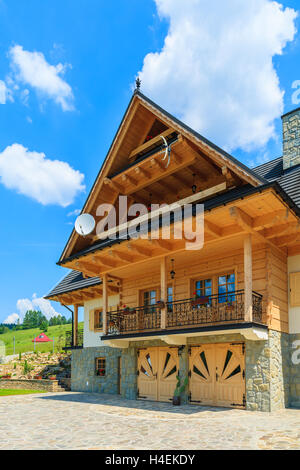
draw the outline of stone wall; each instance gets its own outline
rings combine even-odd
[[[123,354],[121,349],[106,347],[91,347],[82,349],[74,350],[72,352],[71,391],[77,391],[99,393],[118,394],[118,358]],[[95,375],[95,362],[98,357],[106,357],[106,376],[102,377]]]
[[[286,169],[298,164],[300,164],[300,110],[298,109],[293,112],[287,114],[282,118],[283,124],[283,168]]]
[[[267,412],[284,408],[293,402],[300,401],[300,365],[291,365],[291,335],[270,330],[268,341],[249,341],[239,334],[219,335],[189,338],[187,346],[179,347],[179,375],[183,380],[189,373],[189,357],[188,348],[193,345],[238,342],[245,342],[245,373],[247,409]],[[121,395],[128,399],[137,399],[137,349],[144,347],[169,346],[161,340],[131,342],[128,349],[120,349],[107,347],[93,348],[72,351],[72,390],[115,394],[119,393],[118,358],[122,357],[121,384]],[[95,372],[95,357],[106,357],[106,367],[107,373],[106,377],[96,377]],[[182,396],[182,403],[188,402],[188,388]],[[293,341],[299,341],[300,346],[300,335],[293,335]]]
[[[7,389],[16,390],[37,390],[50,392],[54,392],[61,391],[57,380],[34,380],[36,379],[28,380],[24,380],[10,379],[8,380],[4,379],[0,379],[0,389],[9,390]]]
[[[300,407],[300,334],[290,335],[290,379],[289,377],[290,389],[289,391],[290,395],[290,406]]]

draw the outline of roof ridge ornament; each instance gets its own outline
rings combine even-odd
[[[135,83],[136,85],[135,91],[140,91],[141,86],[141,82],[142,84],[140,77],[139,79],[139,75],[136,79]]]

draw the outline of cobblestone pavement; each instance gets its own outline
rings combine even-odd
[[[0,449],[110,449],[114,450],[151,449],[155,450],[216,449],[300,449],[300,410],[290,409],[271,413],[253,412],[215,408],[208,408],[190,405],[178,407],[168,404],[125,400],[115,396],[84,393],[50,393],[36,395],[0,397]]]

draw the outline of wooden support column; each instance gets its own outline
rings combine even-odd
[[[103,274],[102,278],[103,290],[103,334],[106,335],[107,333],[107,322],[108,302],[108,278],[107,274]]]
[[[74,305],[74,317],[73,334],[73,346],[77,346],[78,332],[78,304]]]
[[[245,321],[252,322],[253,318],[253,306],[252,289],[253,291],[252,282],[253,284],[252,277],[252,234],[246,234],[244,241],[244,295]]]
[[[165,303],[165,307],[161,310],[161,329],[166,329],[167,323],[167,309],[166,304],[168,299],[168,295],[167,274],[167,257],[163,257],[161,260],[161,287],[160,285],[161,291],[161,300]]]

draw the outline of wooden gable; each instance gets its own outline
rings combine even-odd
[[[228,188],[249,183],[254,186],[261,184],[261,180],[255,174],[238,162],[161,109],[137,91],[133,96],[114,140],[82,211],[96,216],[96,210],[100,203],[108,203],[116,205],[119,194],[124,194],[131,198],[131,202],[151,203],[170,203],[192,194],[193,185],[200,191],[225,182]],[[61,257],[60,262],[91,244],[92,238],[82,238],[73,230],[68,242]],[[162,144],[161,134],[168,139],[172,137],[176,139],[172,147],[172,162],[167,169],[162,163],[162,157],[155,149]],[[146,157],[149,152],[154,152],[152,156]]]

